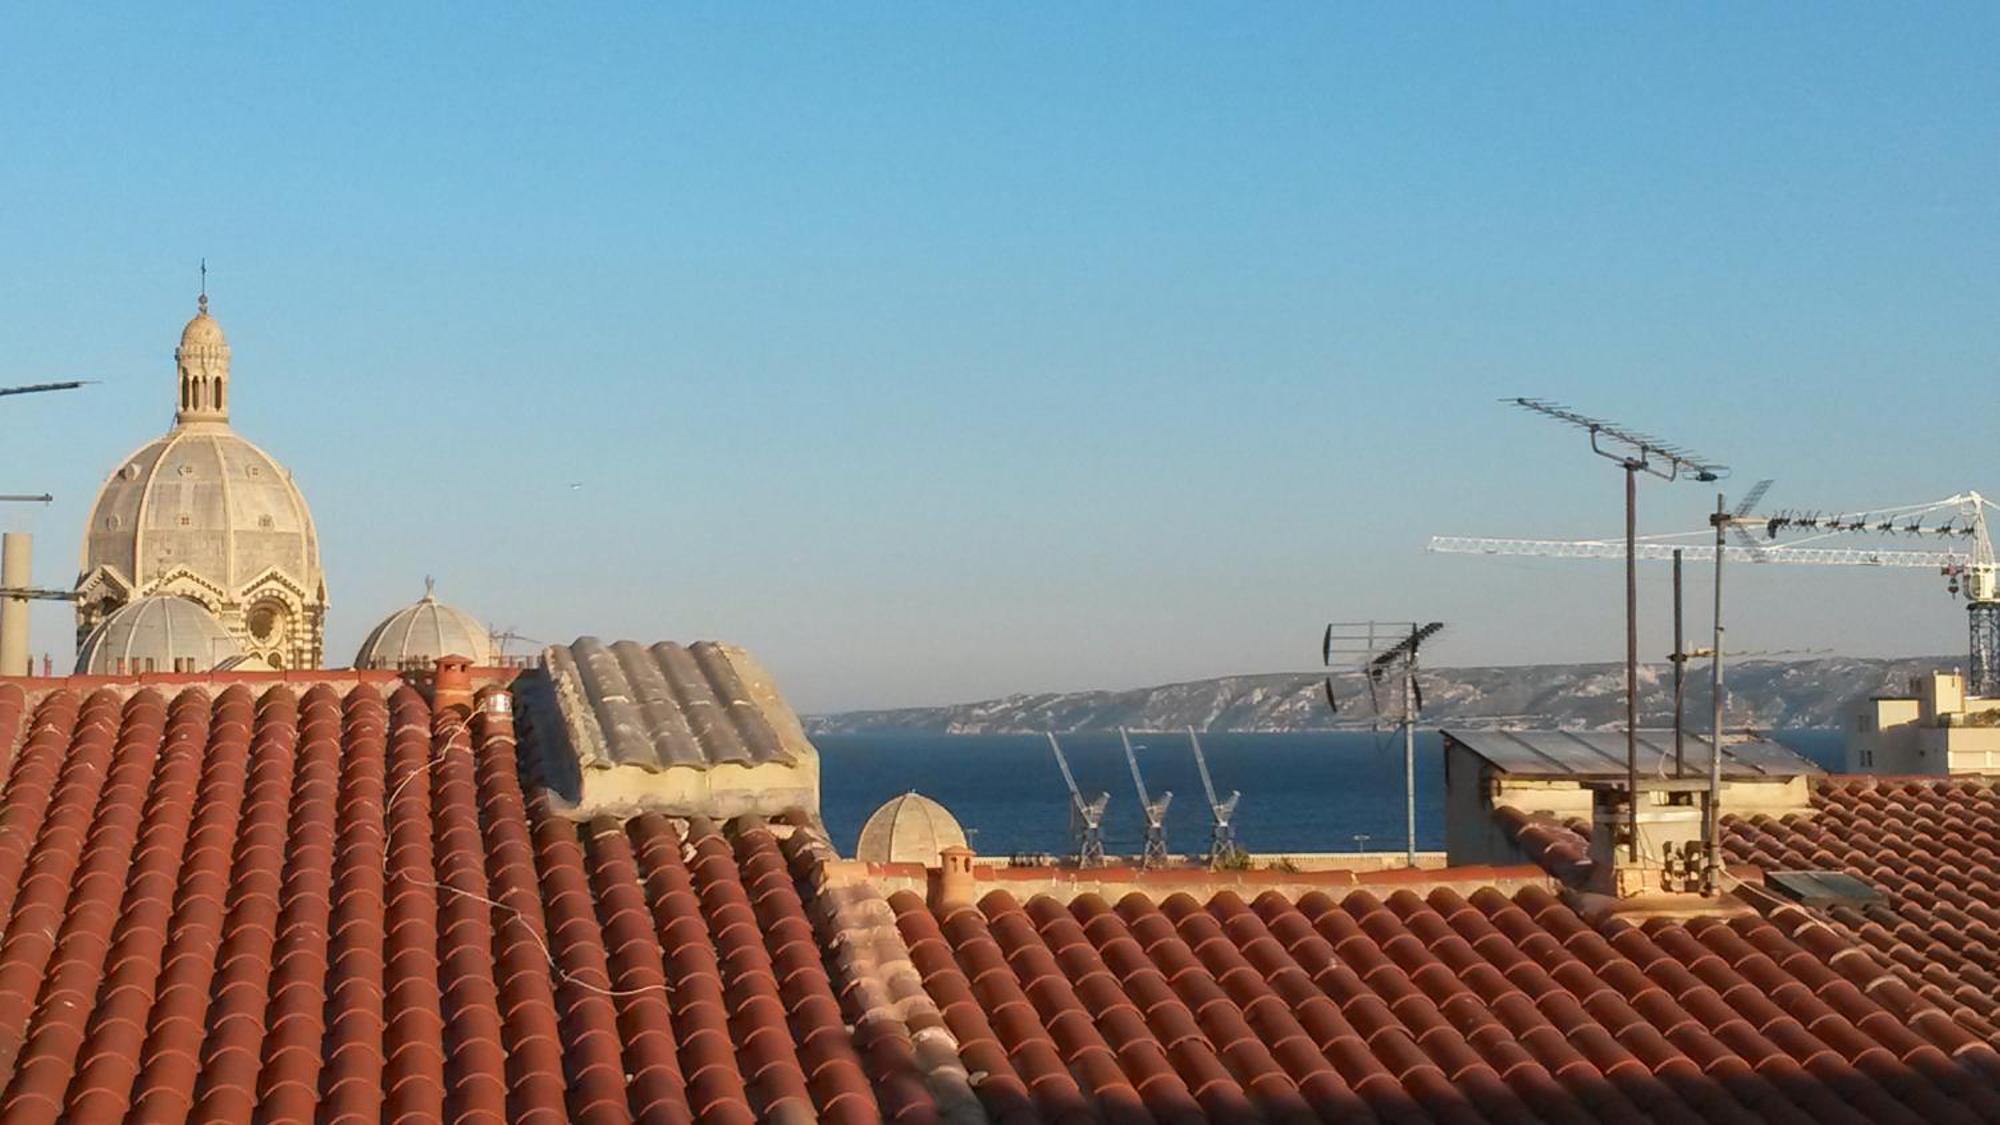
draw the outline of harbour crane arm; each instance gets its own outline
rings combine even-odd
[[[1125,728],[1119,727],[1119,733],[1121,742],[1142,806],[1150,805],[1150,800],[1144,784],[1142,776],[1136,760],[1136,755]]]
[[[1082,795],[1059,743],[1052,731],[1049,731],[1047,737],[1075,807],[1081,812],[1089,807]]]
[[[1212,808],[1218,805],[1217,797],[1199,740],[1194,728],[1190,725],[1187,730],[1206,798]]]

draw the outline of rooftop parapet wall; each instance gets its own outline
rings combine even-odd
[[[769,674],[742,649],[712,642],[642,645],[626,640],[608,645],[592,636],[565,646],[552,646],[544,652],[544,670],[524,674],[516,686],[541,755],[542,778],[567,816],[626,816],[649,810],[672,816],[777,816],[796,809],[818,812],[818,757],[790,706],[781,698]]]

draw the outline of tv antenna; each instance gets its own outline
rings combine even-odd
[[[1400,725],[1404,738],[1406,857],[1409,866],[1416,867],[1415,760],[1414,734],[1423,703],[1418,674],[1420,647],[1444,628],[1443,622],[1363,622],[1330,623],[1323,632],[1322,657],[1328,670],[1340,666],[1358,668],[1369,691],[1371,709],[1378,717],[1381,712],[1380,687],[1393,679],[1401,691]],[[1336,714],[1339,710],[1331,674],[1325,680],[1326,698]]]
[[[1626,602],[1626,728],[1628,779],[1628,856],[1631,863],[1641,862],[1638,822],[1639,775],[1637,729],[1638,652],[1636,563],[1632,556],[1636,540],[1636,479],[1642,472],[1670,482],[1684,478],[1710,483],[1728,476],[1728,468],[1693,451],[1621,425],[1579,413],[1559,404],[1539,398],[1518,397],[1501,401],[1588,432],[1592,453],[1620,464],[1625,476]]]
[[[1171,791],[1164,791],[1156,801],[1149,797],[1136,757],[1135,749],[1125,728],[1119,727],[1119,734],[1146,822],[1144,842],[1139,865],[1143,869],[1166,865],[1168,857],[1164,825],[1165,816],[1173,796]]]
[[[1104,848],[1101,824],[1110,794],[1101,792],[1088,800],[1083,797],[1057,738],[1052,731],[1046,735],[1070,795],[1070,826],[1072,837],[1076,844],[1076,862],[1079,867],[1101,866],[1104,862]]]
[[[1233,790],[1226,799],[1218,799],[1198,736],[1192,725],[1186,729],[1212,818],[1208,862],[1210,868],[1219,868],[1235,863],[1244,852],[1235,840],[1233,817],[1241,793]]]

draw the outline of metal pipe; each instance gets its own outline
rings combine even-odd
[[[1711,725],[1711,756],[1705,830],[1707,868],[1706,877],[1710,891],[1719,890],[1720,858],[1719,835],[1722,745],[1725,699],[1723,684],[1724,634],[1722,611],[1723,550],[1716,551],[1714,582],[1714,615],[1711,675],[1712,706]],[[1718,548],[1722,545],[1727,518],[1724,497],[1718,493],[1715,531]]]
[[[1686,656],[1683,634],[1683,553],[1676,548],[1672,558],[1673,604],[1673,662],[1674,684],[1673,740],[1676,768],[1676,778],[1685,776],[1683,704],[1683,693]]]
[[[1416,815],[1414,793],[1415,788],[1414,769],[1414,730],[1417,719],[1415,707],[1416,677],[1416,660],[1414,648],[1407,662],[1404,690],[1404,732],[1406,799],[1406,862],[1411,869],[1417,866],[1415,839]]]
[[[1628,765],[1628,860],[1636,865],[1640,859],[1638,816],[1638,790],[1639,762],[1637,736],[1637,670],[1638,660],[1636,555],[1636,475],[1642,463],[1628,459],[1624,464],[1625,472],[1626,592],[1626,733]]]

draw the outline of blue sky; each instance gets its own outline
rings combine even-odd
[[[1619,657],[1618,567],[1425,556],[1431,533],[1604,534],[1617,528],[1619,480],[1572,436],[1494,404],[1497,395],[1546,394],[1685,442],[1777,485],[1770,502],[1832,509],[1926,500],[1995,480],[2000,73],[1990,64],[2000,9],[1850,5],[906,6],[814,7],[489,5],[9,7],[0,11],[0,379],[97,378],[84,392],[7,403],[6,489],[54,491],[49,510],[0,514],[37,532],[40,577],[66,584],[87,506],[102,475],[171,420],[173,346],[206,255],[215,310],[233,341],[235,424],[291,466],[316,511],[331,588],[330,657],[344,661],[371,623],[438,575],[440,594],[527,636],[723,637],[752,647],[804,708],[905,704],[1307,666],[1325,618],[1424,615],[1454,624],[1437,658],[1470,664]],[[1929,574],[1744,570],[1732,604],[1740,644],[1875,653],[1960,652],[1964,612]],[[1698,527],[1712,491],[1656,484],[1641,499],[1648,528]],[[1665,652],[1663,571],[1649,580],[1646,652]],[[37,616],[37,646],[68,653],[61,606]]]

